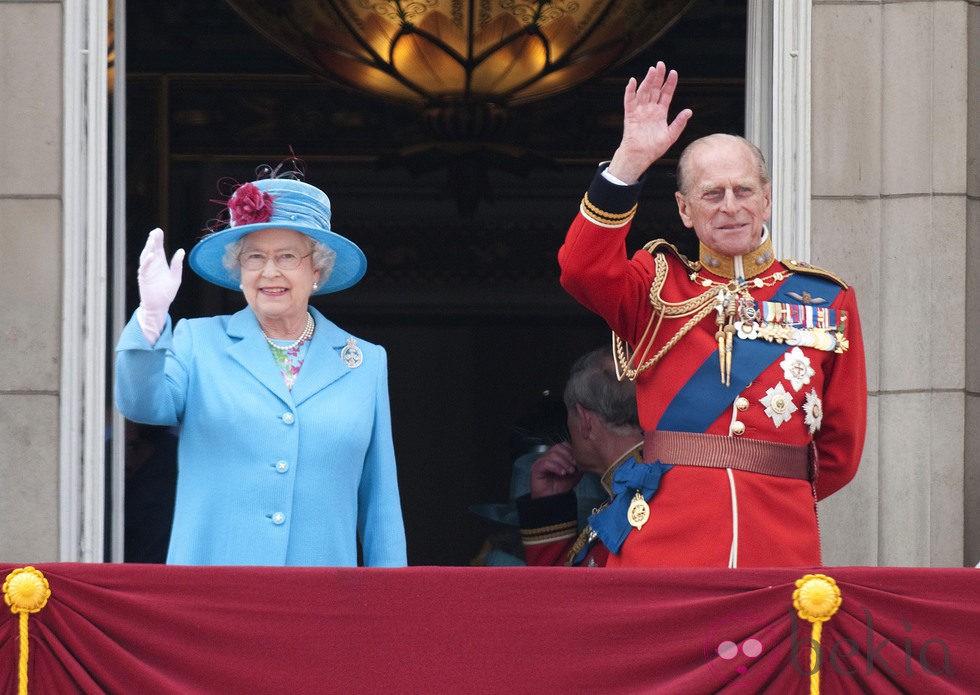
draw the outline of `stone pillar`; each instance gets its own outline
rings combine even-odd
[[[0,252],[0,394],[0,559],[9,562],[42,562],[59,560],[59,414],[61,311],[62,72],[61,68],[62,4],[55,2],[0,2],[0,104]]]
[[[972,390],[966,384],[968,242],[967,197],[968,79],[972,63],[968,62],[968,12],[977,15],[967,2],[921,2],[894,3],[838,2],[813,4],[813,100],[812,261],[837,271],[857,289],[865,339],[869,381],[869,428],[861,469],[854,483],[820,505],[826,563],[901,566],[960,566],[980,559],[964,557],[964,432],[977,430],[966,418],[980,379],[975,368]]]
[[[966,345],[966,425],[965,524],[965,564],[980,566],[980,6],[971,2],[967,7],[967,63],[968,67],[967,84],[966,181],[966,217],[967,221],[966,250],[966,277],[965,281],[967,326]]]

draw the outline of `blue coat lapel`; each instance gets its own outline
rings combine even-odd
[[[344,346],[349,335],[327,319],[319,312],[311,306],[310,311],[316,323],[314,338],[310,343],[306,357],[292,391],[293,402],[297,405],[353,371],[341,360],[340,351]]]
[[[296,406],[351,371],[340,358],[340,350],[346,343],[348,335],[311,306],[310,311],[316,323],[314,338],[309,345],[302,368],[291,393],[286,387],[278,366],[272,358],[269,347],[256,317],[250,308],[246,308],[231,316],[227,325],[227,335],[235,341],[227,350],[228,354],[287,406]]]
[[[227,353],[264,386],[287,405],[292,404],[292,399],[276,364],[271,355],[269,346],[262,332],[257,319],[249,307],[230,316],[226,330],[233,342],[227,349]]]

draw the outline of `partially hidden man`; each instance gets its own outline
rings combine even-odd
[[[617,379],[615,366],[608,350],[595,350],[582,356],[573,364],[563,395],[567,416],[568,440],[554,445],[535,459],[529,471],[529,493],[516,499],[525,558],[528,565],[603,567],[609,553],[590,524],[596,519],[622,517],[625,512],[608,514],[603,510],[624,500],[613,497],[613,489],[627,481],[641,467],[643,434],[638,421],[635,388],[631,382]],[[602,490],[601,496],[592,499],[595,505],[587,523],[580,530],[579,511],[583,502],[590,508],[589,499],[578,497],[579,484],[586,474],[597,476]]]
[[[678,75],[658,62],[639,83],[631,78],[625,90],[623,138],[611,161],[600,166],[559,251],[562,286],[583,305],[604,318],[613,331],[613,351],[620,377],[635,381],[640,425],[644,429],[643,463],[613,491],[619,500],[593,516],[590,523],[610,552],[608,567],[748,567],[821,565],[820,537],[816,502],[839,490],[855,476],[863,447],[867,396],[863,346],[855,292],[833,274],[797,260],[776,260],[765,222],[771,213],[771,186],[762,153],[744,138],[720,133],[692,141],[679,158],[676,200],[682,223],[696,233],[701,251],[696,261],[687,259],[671,245],[658,239],[628,258],[625,244],[646,170],[676,142],[693,113],[687,108],[667,118]]]

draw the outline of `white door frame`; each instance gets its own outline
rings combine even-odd
[[[786,0],[773,3],[769,0],[748,0],[746,99],[746,137],[759,146],[767,157],[774,185],[771,227],[777,257],[808,259],[810,247],[811,135],[810,91],[811,63],[811,20],[812,8],[810,0]]]
[[[112,499],[109,558],[105,558],[105,459],[106,425],[119,434],[123,420],[113,409],[110,422],[106,422],[106,405],[107,321],[116,336],[123,320],[125,268],[125,234],[116,233],[113,242],[113,306],[107,306],[108,180],[108,93],[106,62],[108,43],[108,0],[64,0],[64,157],[62,369],[60,427],[60,556],[62,561],[122,561],[123,498],[123,447],[114,444],[111,469],[112,486],[117,492]],[[810,100],[811,0],[747,0],[748,15],[745,134],[766,153],[774,181],[772,231],[778,255],[785,257],[808,258],[810,240]],[[113,229],[125,229],[125,39],[125,0],[115,0],[114,140],[111,144],[115,177]]]
[[[105,396],[107,244],[108,127],[107,110],[107,0],[65,0],[63,22],[64,42],[63,67],[63,206],[62,210],[63,286],[62,291],[59,462],[60,475],[59,556],[62,561],[102,561],[104,530],[106,411]]]

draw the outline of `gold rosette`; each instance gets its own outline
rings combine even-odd
[[[19,680],[18,695],[27,695],[28,665],[29,646],[28,635],[28,620],[29,614],[38,612],[44,608],[51,593],[48,581],[40,571],[30,566],[13,570],[7,576],[2,588],[5,602],[14,614],[19,614],[19,622],[20,649],[18,670]]]
[[[4,600],[13,613],[35,613],[44,608],[51,593],[48,581],[41,572],[33,567],[27,567],[16,569],[9,573],[3,586]]]
[[[841,592],[835,581],[831,577],[821,574],[809,574],[795,581],[796,589],[793,593],[793,604],[799,617],[812,623],[810,666],[810,695],[819,695],[819,655],[822,624],[831,618],[838,610],[842,602]]]

